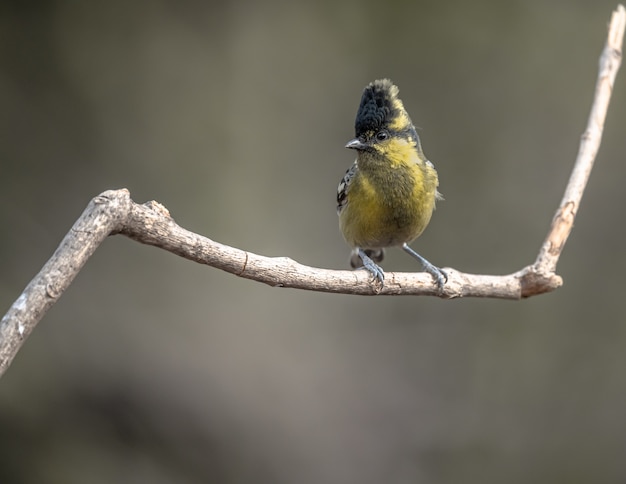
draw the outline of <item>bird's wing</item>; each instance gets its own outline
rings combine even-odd
[[[347,193],[348,193],[350,184],[355,174],[358,169],[357,161],[355,160],[351,167],[347,170],[340,182],[337,189],[337,213],[340,213],[347,203]]]

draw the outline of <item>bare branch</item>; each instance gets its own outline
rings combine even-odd
[[[161,248],[198,263],[209,265],[242,277],[277,287],[286,287],[316,291],[360,295],[437,295],[445,298],[466,297],[487,297],[517,299],[532,291],[527,287],[542,287],[536,292],[545,292],[546,287],[556,288],[561,285],[561,279],[553,274],[543,277],[528,277],[527,269],[508,276],[494,276],[466,274],[446,267],[449,278],[442,292],[434,283],[431,276],[425,273],[399,273],[387,272],[384,287],[372,284],[371,275],[366,271],[340,271],[316,268],[300,264],[287,257],[266,257],[221,244],[184,229],[177,225],[164,208],[154,202],[139,206],[131,201],[126,190],[107,192],[99,197],[128,198],[130,205],[128,221],[119,232],[139,242]],[[116,207],[127,206],[126,202],[117,201],[113,203]]]
[[[554,272],[562,250],[573,227],[573,224],[601,142],[602,134],[615,79],[621,63],[623,38],[626,22],[626,14],[623,6],[619,4],[611,19],[607,40],[599,64],[599,73],[596,85],[594,99],[588,121],[587,127],[581,139],[578,155],[561,203],[553,219],[551,228],[541,248],[534,267],[540,272]]]
[[[600,70],[588,125],[582,137],[579,153],[568,185],[547,237],[534,264],[512,274],[500,276],[465,274],[450,268],[445,268],[449,278],[441,292],[427,273],[387,273],[384,287],[373,285],[368,271],[338,271],[305,266],[285,257],[269,258],[224,245],[184,229],[176,224],[164,207],[155,201],[141,205],[134,203],[126,189],[105,192],[92,200],[50,259],[28,285],[0,322],[0,376],[5,372],[25,340],[43,316],[69,286],[85,263],[108,235],[122,234],[142,243],[158,247],[193,261],[212,266],[242,277],[274,286],[347,294],[370,295],[432,295],[444,298],[483,297],[518,299],[551,291],[561,286],[563,280],[554,272],[564,245],[569,235],[600,144],[603,127],[616,74],[620,65],[622,44],[626,22],[626,13],[621,4],[612,16],[607,43],[600,60]]]
[[[38,322],[69,286],[83,266],[107,236],[118,231],[130,207],[119,207],[119,203],[129,204],[130,197],[115,197],[111,199],[103,195],[94,198],[63,240],[52,256],[13,304],[0,322],[0,376],[6,370],[25,339],[32,331]]]

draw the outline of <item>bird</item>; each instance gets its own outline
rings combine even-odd
[[[384,286],[384,271],[378,264],[384,259],[384,248],[399,247],[419,261],[424,271],[430,274],[441,291],[448,278],[446,272],[431,263],[408,245],[423,233],[429,223],[437,201],[443,198],[438,191],[438,175],[432,163],[425,157],[418,134],[400,98],[398,88],[390,79],[379,79],[368,84],[363,91],[355,122],[355,138],[349,141],[345,147],[356,151],[356,159],[340,181],[337,191],[337,209],[340,229],[345,240],[352,248],[350,263],[353,268],[364,268],[371,273],[374,282]]]

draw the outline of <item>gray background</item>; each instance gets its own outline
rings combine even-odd
[[[420,133],[426,154],[438,168],[444,197],[428,229],[413,247],[434,263],[467,272],[505,274],[533,262],[565,187],[586,121],[613,2],[591,1],[252,2],[111,1],[3,2],[0,8],[0,226],[0,304],[6,310],[50,255],[91,198],[106,189],[127,187],[137,202],[155,199],[164,204],[179,224],[221,242],[268,256],[289,256],[302,263],[329,268],[347,268],[348,249],[337,230],[335,187],[354,156],[342,147],[353,134],[354,117],[363,86],[377,77],[392,77]],[[119,237],[108,239],[32,335],[0,383],[0,482],[7,483],[382,483],[617,483],[626,481],[626,375],[623,234],[626,74],[618,78],[597,164],[558,269],[566,284],[556,292],[523,302],[339,296],[269,288]],[[389,252],[386,270],[418,271],[417,263],[399,251]]]

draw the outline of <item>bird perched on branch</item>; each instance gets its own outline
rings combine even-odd
[[[355,121],[355,138],[347,143],[346,148],[357,150],[357,158],[339,183],[337,195],[337,206],[340,228],[346,241],[353,249],[351,264],[353,268],[364,266],[380,284],[384,285],[384,271],[376,264],[382,261],[385,247],[400,247],[420,262],[425,272],[431,274],[440,289],[448,279],[446,273],[415,252],[408,244],[420,236],[430,221],[436,202],[441,196],[438,191],[438,175],[432,163],[426,159],[421,147],[420,140],[409,116],[398,96],[399,90],[389,79],[382,79],[370,83],[364,90]]]

